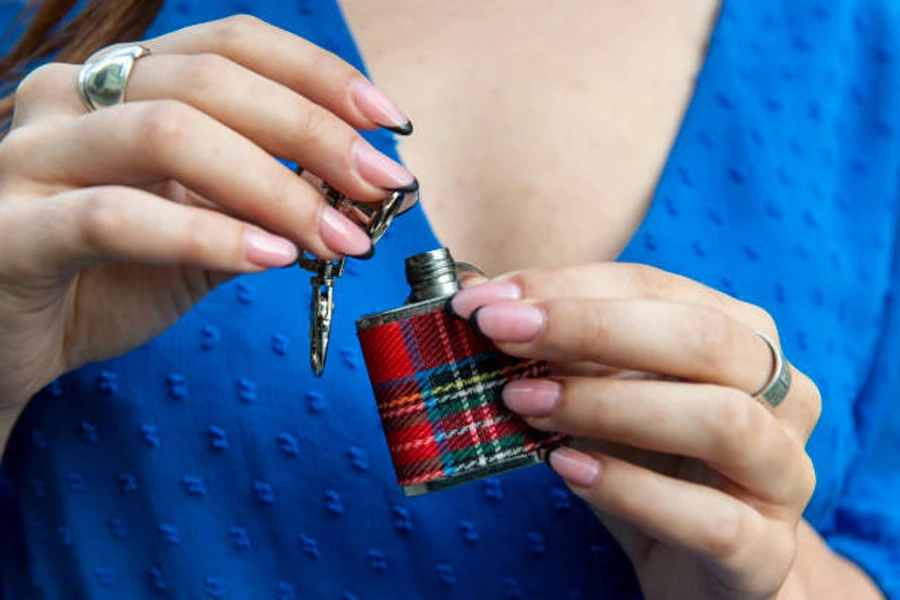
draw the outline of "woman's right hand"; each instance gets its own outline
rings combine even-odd
[[[415,180],[404,168],[373,149],[355,131],[383,126],[403,130],[409,123],[398,109],[353,67],[311,43],[255,19],[241,16],[191,27],[142,43],[153,52],[136,62],[123,104],[89,113],[76,88],[79,65],[51,64],[37,69],[18,86],[12,128],[0,145],[0,410],[16,414],[34,393],[59,375],[85,363],[119,355],[160,334],[218,284],[237,274],[257,272],[295,262],[300,247],[322,258],[367,254],[371,244],[363,231],[327,205],[319,191],[273,157],[294,161],[348,196],[361,201],[382,201],[390,190],[411,186]]]

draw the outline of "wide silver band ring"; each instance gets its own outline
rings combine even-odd
[[[771,351],[774,361],[774,367],[769,380],[762,389],[753,395],[754,399],[764,403],[772,409],[776,408],[788,395],[792,381],[792,368],[780,349],[770,337],[759,331],[754,332],[765,341]]]
[[[131,45],[112,50],[84,64],[78,74],[77,83],[78,90],[89,110],[94,111],[100,108],[114,106],[124,102],[127,83],[135,64],[137,60],[150,54],[150,49],[141,45]]]

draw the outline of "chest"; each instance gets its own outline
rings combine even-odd
[[[644,214],[693,89],[694,78],[703,60],[705,43],[719,3],[714,0],[674,3],[649,0],[628,3],[554,2],[547,0],[424,3],[408,0],[342,0],[342,6],[374,80],[400,103],[416,125],[416,134],[401,141],[400,154],[423,184],[423,204],[437,235],[461,257],[493,273],[526,266],[614,259],[628,242]]]

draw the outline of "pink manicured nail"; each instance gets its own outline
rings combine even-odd
[[[379,125],[387,128],[396,133],[407,135],[412,132],[412,126],[410,121],[394,102],[383,92],[370,82],[366,80],[359,80],[354,83],[352,90],[353,99],[358,109],[366,118]]]
[[[369,236],[358,226],[331,206],[325,206],[322,210],[319,222],[319,232],[325,244],[333,251],[339,254],[353,256],[360,256],[366,254],[371,248],[371,242]]]
[[[562,386],[554,381],[543,379],[520,379],[509,383],[502,389],[502,398],[507,407],[520,415],[528,417],[545,417],[551,415],[556,409],[560,401]]]
[[[244,232],[243,236],[244,250],[247,260],[257,265],[266,267],[285,266],[297,260],[298,256],[298,249],[292,242],[284,238],[259,230],[250,229]]]
[[[463,319],[470,318],[475,309],[500,300],[518,300],[522,295],[520,287],[511,281],[497,280],[484,283],[463,290],[455,294],[450,303],[451,312]]]
[[[539,307],[519,301],[510,301],[502,300],[479,308],[472,314],[476,326],[480,332],[497,342],[520,343],[531,341],[540,333],[544,326],[546,320],[545,313]]]
[[[416,181],[415,177],[403,166],[387,157],[363,140],[358,140],[354,146],[354,156],[356,167],[360,175],[370,184],[386,190],[394,190],[409,187]]]
[[[563,447],[552,451],[549,456],[550,467],[565,480],[577,487],[588,488],[595,484],[601,473],[602,468],[599,462],[590,456],[570,448]]]

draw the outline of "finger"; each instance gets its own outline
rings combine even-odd
[[[688,278],[645,265],[622,263],[593,263],[589,264],[547,269],[529,269],[508,274],[496,279],[510,282],[519,287],[523,298],[547,299],[564,297],[573,298],[614,299],[638,298],[666,300],[704,305],[721,311],[734,319],[777,339],[777,330],[771,317],[761,308],[741,301]]]
[[[287,87],[261,76],[230,60],[214,54],[191,55],[150,55],[137,62],[129,80],[126,96],[127,102],[178,100],[201,111],[259,145],[270,154],[298,162],[342,192],[356,199],[374,201],[384,199],[387,190],[406,189],[415,184],[415,178],[402,166],[376,150],[345,122]],[[80,96],[75,92],[78,68],[70,65],[54,65],[54,67],[31,75],[31,83],[18,93],[24,107],[22,117],[25,122],[52,111],[65,112],[74,117],[83,115],[86,110]]]
[[[258,272],[270,267],[284,266],[296,261],[298,250],[290,241],[215,211],[173,203],[147,192],[128,187],[107,186],[73,190],[36,202],[31,199],[13,200],[6,207],[6,218],[17,225],[5,231],[5,238],[13,249],[5,259],[10,265],[10,271],[48,276],[74,271],[98,262],[115,261],[162,265],[178,265],[231,273]]]
[[[175,99],[193,106],[257,143],[270,153],[303,164],[305,168],[347,195],[360,200],[383,200],[387,190],[405,189],[415,184],[415,178],[402,166],[373,148],[346,122],[287,87],[216,54],[198,54],[189,56],[179,55],[150,56],[142,60],[130,81],[127,100],[132,101]]]
[[[515,381],[505,385],[503,398],[507,406],[536,428],[575,436],[608,441],[652,451],[699,459],[727,478],[763,501],[776,506],[805,506],[815,486],[814,470],[802,444],[788,433],[766,408],[746,394],[732,388],[710,385],[663,381],[592,378],[566,378],[557,380],[540,379]]]
[[[16,87],[14,112],[12,124],[13,129],[39,120],[60,117],[68,119],[83,115],[86,109],[78,92],[76,84],[78,69],[75,65],[59,63],[48,63],[38,67],[27,74]]]
[[[589,361],[580,361],[578,362],[555,362],[549,363],[550,369],[550,375],[554,377],[601,377],[612,376],[619,373],[630,373],[602,365]]]
[[[219,54],[267,78],[286,86],[333,113],[356,129],[368,129],[386,127],[398,133],[407,134],[413,130],[410,122],[393,101],[369,82],[360,72],[338,56],[302,38],[253,17],[241,15],[182,29],[144,42],[155,54]]]
[[[754,394],[768,381],[773,362],[769,346],[750,329],[719,311],[699,305],[653,300],[607,300],[559,299],[536,303],[516,301],[495,302],[477,310],[472,319],[480,331],[498,343],[503,350],[515,355],[554,361],[576,361],[589,360],[617,368],[658,373],[689,380],[734,387]]]
[[[35,132],[19,140],[20,146],[14,149],[6,143],[7,167],[18,175],[46,183],[71,186],[118,185],[145,186],[172,179],[220,206],[224,210],[298,243],[317,256],[330,259],[342,254],[362,255],[370,249],[369,239],[361,229],[328,205],[318,192],[255,144],[192,107],[173,101],[126,104],[101,110],[49,130],[37,125],[31,127]]]
[[[742,589],[750,585],[764,585],[781,581],[783,573],[775,571],[791,564],[795,550],[789,527],[768,520],[748,505],[716,489],[666,476],[622,460],[603,455],[590,456],[569,448],[561,448],[551,453],[549,459],[551,467],[567,481],[574,493],[583,498],[602,514],[626,521],[652,538],[670,546],[681,548],[698,558],[733,589]]]
[[[650,300],[591,300],[577,299],[536,302],[500,301],[480,308],[473,315],[474,324],[509,354],[547,360],[554,363],[589,361],[613,368],[654,373],[676,378],[736,388],[750,394],[757,394],[769,380],[776,365],[768,344],[744,324],[715,309],[702,305]],[[821,400],[815,385],[807,378],[795,371],[797,383],[792,385],[787,398],[774,410],[795,437],[804,443],[817,423],[821,408]]]

